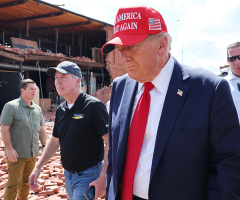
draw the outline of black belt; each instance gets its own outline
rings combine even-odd
[[[86,168],[81,170],[73,171],[68,170],[64,169],[67,171],[71,174],[78,173],[86,170],[99,164],[98,162],[97,164]]]
[[[144,199],[140,197],[133,195],[133,200],[146,200],[148,199]]]
[[[78,173],[82,171],[85,171],[83,170],[75,171],[65,170],[67,171],[71,174]]]

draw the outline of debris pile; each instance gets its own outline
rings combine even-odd
[[[0,45],[0,50],[2,50],[10,52],[21,55],[37,55],[50,56],[63,57],[63,58],[67,56],[61,53],[44,52],[40,50],[37,50],[30,48],[21,49],[17,48],[7,47],[3,45]]]
[[[58,57],[62,58],[66,58],[66,55],[65,55],[61,53],[53,53],[50,51],[44,52],[38,49],[39,50],[37,50],[30,48],[21,49],[17,48],[7,47],[3,45],[0,45],[0,50],[6,51],[12,53],[20,55],[28,55],[47,56]],[[93,59],[91,59],[87,57],[81,56],[83,57],[68,57],[70,58],[78,61],[89,62],[97,62]]]
[[[72,59],[85,62],[97,62],[93,59],[91,59],[87,57],[81,56],[83,57],[69,57]]]
[[[49,128],[47,125],[49,124],[46,122],[54,122],[55,121],[56,109],[58,108],[52,108],[52,109],[48,111],[44,111],[43,109],[42,113],[43,111],[43,117],[45,124],[45,129],[48,127]]]
[[[41,199],[50,200],[58,200],[63,199],[67,200],[68,198],[65,188],[64,170],[61,164],[60,155],[60,148],[51,159],[48,163],[45,164],[41,171],[40,177],[38,178],[38,182],[40,186],[38,190],[34,192],[30,190],[29,196],[29,200],[43,200]],[[3,199],[8,179],[7,160],[5,156],[4,149],[4,145],[1,136],[0,137],[0,193],[0,199]],[[43,111],[45,122],[45,127],[47,135],[48,142],[51,137],[53,129],[56,109],[52,109],[52,112],[47,111]],[[40,142],[39,144],[40,148],[39,152],[38,160],[42,154],[42,147]],[[0,132],[1,134],[1,127]]]
[[[64,170],[61,164],[60,153],[60,149],[58,149],[54,156],[47,162],[41,170],[40,178],[38,178],[39,188],[37,191],[30,190],[29,197],[28,195],[29,200],[69,200],[65,188],[65,183]],[[1,125],[0,128],[0,199],[3,199],[5,191],[7,184],[8,177],[7,162],[4,151],[4,144],[1,137]],[[56,108],[52,108],[51,111],[43,111],[43,115],[45,123],[44,124],[47,135],[47,141],[49,141],[52,135],[54,124],[55,118]],[[40,146],[39,155],[36,160],[39,160],[42,153],[42,146],[39,141],[39,148]]]
[[[65,185],[64,170],[62,167],[60,159],[60,151],[58,150],[55,154],[44,166],[41,171],[41,173],[38,179],[39,186],[38,190],[34,191],[30,191],[29,198],[29,200],[37,200],[44,199],[48,200],[53,199],[51,200],[63,199],[67,200],[68,198],[65,188]],[[37,160],[38,160],[42,153],[41,149],[37,158]]]

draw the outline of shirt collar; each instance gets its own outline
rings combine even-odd
[[[83,97],[87,94],[83,91],[82,91],[74,103],[73,107],[76,108],[78,108],[82,101],[83,100],[82,97]],[[62,105],[64,109],[65,111],[66,109],[69,110],[67,101],[65,99],[65,101]]]
[[[228,74],[225,78],[225,79],[230,81],[230,80],[234,79],[238,79],[239,81],[240,78],[234,75],[231,70],[230,70]]]
[[[158,91],[165,95],[166,95],[169,84],[172,74],[174,66],[174,60],[172,56],[170,54],[170,57],[168,61],[161,71],[160,72],[154,79],[152,82],[152,84],[156,87]],[[144,83],[139,83],[138,88],[138,92],[140,91],[143,86]]]
[[[75,102],[74,103],[73,107],[76,108],[78,108],[83,101],[83,98],[82,97],[86,96],[86,95],[85,91],[82,91]]]
[[[22,98],[20,95],[19,100],[23,107],[29,107]],[[31,104],[30,108],[35,108],[35,107],[32,101],[31,100]]]

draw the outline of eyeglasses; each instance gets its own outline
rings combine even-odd
[[[229,62],[234,62],[237,58],[240,62],[240,55],[236,56],[232,56],[227,58]]]

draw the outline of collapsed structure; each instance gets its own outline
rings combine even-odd
[[[113,25],[81,15],[39,0],[2,0],[0,4],[0,14],[1,12],[0,24],[0,112],[5,103],[20,96],[18,86],[22,78],[32,78],[37,84],[40,91],[40,99],[50,99],[51,103],[60,103],[60,99],[57,97],[57,93],[54,86],[54,78],[49,76],[45,73],[48,67],[55,66],[63,61],[71,61],[76,63],[82,71],[83,76],[82,83],[82,89],[89,94],[96,93],[97,90],[110,85],[112,80],[116,77],[126,73],[123,69],[120,60],[119,55],[114,51],[109,54],[107,58],[101,54],[101,48],[104,43],[113,38]],[[110,98],[109,91],[107,93],[108,97],[103,99],[104,103]],[[102,96],[94,95],[102,100],[104,91]]]

